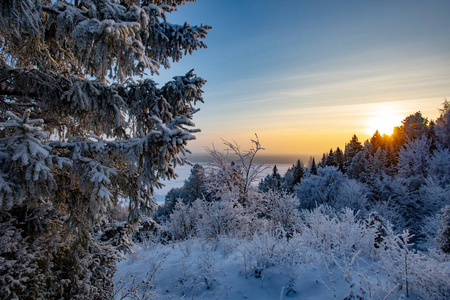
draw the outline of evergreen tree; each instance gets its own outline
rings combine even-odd
[[[439,117],[436,121],[436,134],[439,141],[443,147],[450,148],[450,102],[446,99],[443,104],[443,107],[444,108],[440,109],[440,115]]]
[[[428,127],[427,127],[429,122],[427,118],[423,117],[420,111],[405,118],[402,122],[401,131],[404,138],[406,142],[414,140],[421,137],[427,133]]]
[[[331,148],[328,155],[326,157],[325,162],[325,166],[337,166],[334,155],[333,149]]]
[[[275,164],[274,166],[271,174],[268,174],[264,179],[263,178],[259,184],[259,190],[262,192],[275,191],[279,191],[281,186],[281,182],[282,180],[281,176],[278,172],[277,166]]]
[[[169,190],[165,196],[164,206],[158,206],[157,213],[157,218],[156,218],[158,221],[170,215],[173,211],[177,202],[180,200],[183,202],[182,200],[186,195],[185,190],[183,187],[173,188]]]
[[[373,182],[373,180],[380,179],[385,175],[387,174],[388,166],[388,160],[387,155],[385,150],[384,150],[380,147],[378,147],[377,151],[372,155],[369,156],[367,161],[366,163],[365,170],[367,181],[368,182]]]
[[[414,140],[406,144],[401,150],[399,154],[398,161],[398,173],[399,177],[403,179],[405,184],[408,188],[412,190],[416,190],[425,183],[425,179],[427,178],[427,174],[429,159],[431,155],[430,148],[430,142],[426,136],[423,136],[422,138]]]
[[[371,156],[372,150],[372,146],[370,142],[366,141],[362,149],[363,150],[356,153],[347,169],[347,174],[352,178],[357,179],[365,183],[366,182],[364,174],[365,174],[366,166],[370,156]]]
[[[362,151],[363,147],[361,143],[358,140],[357,136],[354,134],[350,142],[345,145],[345,149],[344,158],[345,160],[344,165],[344,169],[347,170],[356,154],[361,151]]]
[[[184,185],[186,188],[188,194],[190,195],[188,203],[192,203],[193,202],[197,199],[202,197],[202,196],[205,192],[206,186],[205,188],[206,180],[205,176],[205,171],[202,165],[198,164],[196,164],[192,167],[191,172],[189,178],[185,181]]]
[[[311,168],[310,170],[311,174],[316,175],[317,175],[317,168],[314,157],[312,159]]]
[[[337,148],[333,154],[334,161],[334,165],[338,167],[338,169],[342,172],[344,172],[344,154],[340,148],[338,146]]]
[[[223,180],[228,186],[230,191],[236,188],[241,192],[239,193],[243,193],[243,176],[242,171],[238,164],[237,164],[233,161],[231,161],[230,166],[224,174],[224,176]]]
[[[324,153],[323,152],[322,158],[319,163],[318,166],[318,167],[322,167],[322,168],[326,166],[327,160],[327,155]]]
[[[154,188],[160,186],[159,179],[175,178],[174,166],[184,162],[183,154],[188,141],[194,139],[193,118],[195,103],[203,101],[201,89],[205,82],[191,71],[184,76],[178,76],[160,88],[150,79],[135,81],[136,76],[144,77],[146,71],[156,75],[161,66],[168,68],[170,60],[177,62],[185,54],[206,46],[200,40],[207,35],[208,26],[175,25],[166,22],[166,14],[176,10],[176,6],[188,2],[183,0],[127,1],[101,0],[58,1],[8,0],[0,9],[0,217],[2,234],[10,231],[20,246],[20,251],[0,253],[3,262],[2,277],[6,273],[10,278],[10,284],[0,290],[0,298],[65,298],[98,299],[111,297],[113,285],[111,280],[118,255],[109,243],[103,243],[93,236],[92,228],[121,197],[129,199],[129,224],[136,224],[141,214],[152,210],[156,204],[151,196]],[[32,276],[26,271],[17,273],[13,262],[19,256],[24,260],[22,265],[33,265]],[[121,245],[126,245],[127,237],[122,235]]]
[[[427,118],[424,118],[420,112],[417,112],[408,116],[402,121],[402,125],[394,128],[392,139],[393,149],[396,154],[398,154],[403,146],[407,143],[415,140],[422,137],[423,135],[428,136],[429,134],[429,130],[428,126],[429,122]]]
[[[382,147],[383,143],[383,139],[381,135],[377,129],[376,131],[373,135],[370,140],[370,142],[372,146],[372,154],[376,153],[379,148]]]
[[[180,200],[185,204],[190,205],[196,200],[205,196],[207,192],[206,189],[206,182],[207,178],[203,166],[199,164],[195,164],[192,168],[190,172],[190,176],[185,181],[182,187],[178,188],[172,188],[167,194],[165,198],[164,208],[158,211],[159,216],[163,215],[167,216],[171,214],[173,211],[177,202]]]
[[[304,175],[304,169],[300,160],[297,160],[296,164],[287,170],[282,180],[281,187],[284,190],[291,193],[294,191],[294,186],[300,183]]]

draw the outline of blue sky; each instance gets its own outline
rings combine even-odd
[[[185,20],[192,25],[207,24],[213,27],[205,41],[208,47],[184,58],[154,79],[162,83],[193,68],[197,74],[208,81],[204,89],[205,103],[198,106],[202,109],[193,120],[202,131],[188,147],[195,152],[203,152],[204,146],[221,145],[221,139],[234,140],[246,148],[254,133],[258,133],[267,154],[319,154],[337,146],[343,147],[355,132],[361,140],[367,139],[375,129],[389,123],[387,131],[408,115],[420,110],[427,117],[435,119],[443,101],[450,96],[450,1],[308,1],[296,0],[266,1],[198,0],[169,15],[168,22],[183,24]]]

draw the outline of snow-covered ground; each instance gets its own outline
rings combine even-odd
[[[126,260],[119,263],[115,281],[126,283],[115,299],[120,299],[129,289],[142,292],[148,287],[150,298],[169,299],[253,299],[257,300],[272,299],[343,299],[351,293],[351,285],[354,294],[362,294],[362,288],[366,290],[364,299],[384,299],[393,289],[387,282],[388,275],[375,263],[365,257],[356,257],[353,266],[349,266],[353,257],[346,258],[348,265],[341,258],[339,267],[333,263],[326,263],[330,260],[312,249],[304,249],[303,256],[289,266],[288,262],[270,265],[259,273],[252,271],[255,257],[248,257],[252,244],[232,239],[225,238],[218,241],[207,241],[200,239],[194,239],[167,245],[155,245],[139,246],[134,249],[136,253],[128,255]],[[400,299],[404,297],[402,291],[394,290],[388,299]],[[418,299],[412,296],[408,299]],[[135,280],[133,285],[133,275]]]

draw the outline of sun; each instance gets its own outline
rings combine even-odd
[[[379,133],[383,135],[383,134],[392,135],[394,127],[399,126],[401,123],[402,117],[393,110],[388,108],[372,112],[370,117],[366,120],[366,132],[370,135],[374,134],[378,130]]]

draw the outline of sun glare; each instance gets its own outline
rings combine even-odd
[[[380,134],[384,134],[391,135],[395,126],[400,126],[402,118],[399,114],[396,114],[393,110],[385,109],[374,112],[372,116],[368,118],[367,123],[366,132],[370,135],[374,134],[378,130]]]

